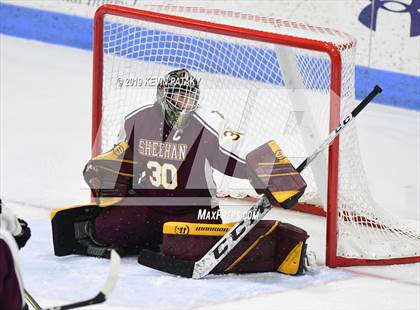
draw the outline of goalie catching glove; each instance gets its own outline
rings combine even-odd
[[[126,159],[127,151],[129,150],[129,146],[127,142],[123,141],[115,145],[112,150],[92,158],[86,165],[84,169],[83,174],[85,180],[91,189],[92,193],[95,198],[97,204],[101,207],[106,207],[115,204],[128,195],[129,190],[132,186],[133,174],[133,168],[134,160]]]
[[[8,231],[14,238],[19,249],[23,248],[31,236],[31,230],[28,225],[26,221],[20,218],[17,218],[15,214],[7,207],[2,205],[2,202],[0,198],[0,228]]]
[[[286,209],[290,209],[297,204],[298,200],[303,194],[307,185],[302,176],[296,170],[288,159],[283,153],[278,144],[273,139],[247,154],[246,160],[249,171],[249,178],[252,185],[258,194],[263,194],[269,199],[270,203],[276,206],[280,206]]]

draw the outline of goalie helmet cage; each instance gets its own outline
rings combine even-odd
[[[243,154],[271,139],[277,140],[286,154],[296,166],[321,143],[328,133],[338,125],[341,116],[349,113],[354,107],[354,72],[355,40],[347,34],[331,29],[271,18],[208,8],[149,5],[142,6],[147,10],[105,4],[96,11],[94,23],[93,103],[92,146],[93,155],[109,149],[117,141],[118,133],[125,115],[140,107],[154,102],[156,93],[156,81],[166,73],[177,68],[188,68],[200,81],[200,107],[220,111],[230,124],[228,128],[245,134],[244,142],[233,151]],[[408,263],[420,261],[419,250],[419,222],[398,220],[376,206],[366,186],[367,182],[360,157],[356,128],[353,124],[332,143],[327,150],[302,173],[309,186],[295,209],[326,216],[326,264],[331,267],[339,266]],[[237,184],[226,178],[221,179],[218,190],[223,195],[238,196],[250,194],[249,185]],[[226,140],[221,134],[221,143]]]

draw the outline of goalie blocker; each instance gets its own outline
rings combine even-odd
[[[284,154],[278,144],[272,140],[262,145],[247,155],[246,160],[249,172],[249,178],[252,185],[257,192],[266,196],[272,205],[280,206],[286,209],[290,209],[297,204],[298,200],[303,194],[306,188],[306,183],[299,173],[293,166]]]

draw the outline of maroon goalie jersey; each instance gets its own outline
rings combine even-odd
[[[130,148],[125,157],[136,162],[133,167],[133,185],[129,195],[142,198],[136,200],[135,204],[149,205],[176,206],[197,206],[210,205],[215,186],[212,176],[212,167],[225,175],[247,179],[247,173],[245,161],[219,144],[220,135],[226,139],[237,140],[240,135],[224,129],[224,119],[216,112],[206,112],[202,111],[194,113],[185,129],[181,133],[169,127],[164,120],[161,105],[155,104],[142,107],[128,115],[125,119],[123,139],[129,143]]]

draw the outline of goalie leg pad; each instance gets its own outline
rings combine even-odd
[[[93,204],[91,205],[82,205],[53,210],[51,213],[51,217],[53,238],[54,250],[56,256],[64,256],[74,254],[106,258],[110,258],[112,248],[115,250],[121,255],[125,255],[125,251],[120,247],[112,247],[100,242],[96,236],[94,225],[94,220],[103,209]]]
[[[102,242],[111,246],[116,246],[128,249],[143,248],[148,248],[158,244],[161,226],[160,220],[150,208],[146,206],[124,205],[119,205],[102,209],[101,212],[95,220],[96,237]]]
[[[95,229],[97,239],[105,244],[115,247],[122,247],[128,252],[133,254],[144,248],[157,250],[162,242],[162,228],[164,223],[168,221],[181,221],[198,222],[198,209],[189,207],[185,208],[178,206],[172,208],[157,206],[116,205],[106,208],[102,208],[100,213],[95,220]],[[214,210],[209,206],[206,210]],[[180,209],[186,210],[179,214]]]
[[[83,226],[94,218],[99,212],[100,208],[95,205],[79,205],[53,210],[50,215],[52,226],[53,241],[54,247],[54,252],[56,256],[63,256],[73,254],[79,254],[80,250],[79,247],[80,245],[79,240],[86,238]]]
[[[249,233],[215,268],[211,273],[244,273],[267,272],[275,271],[291,275],[296,275],[303,272],[303,263],[308,235],[305,231],[293,225],[277,221],[265,220],[261,220]],[[184,222],[169,222],[164,224],[162,249],[164,255],[178,258],[184,260],[197,261],[235,224],[200,224]]]

